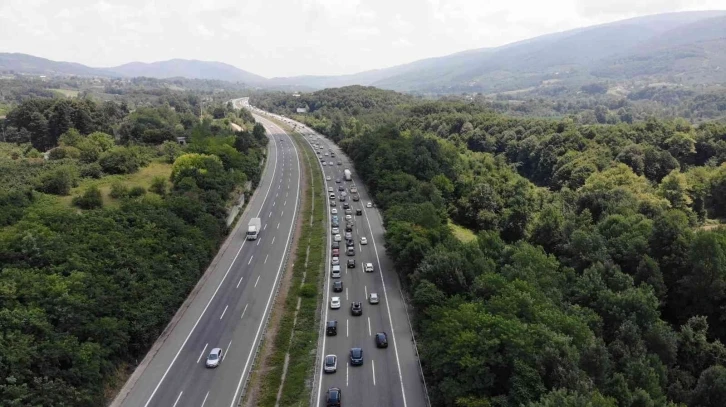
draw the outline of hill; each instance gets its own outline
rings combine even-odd
[[[172,60],[149,63],[134,62],[106,69],[121,76],[134,77],[143,76],[157,78],[165,78],[180,77],[200,79],[206,79],[223,80],[231,82],[262,83],[267,79],[258,75],[242,70],[231,65],[219,62],[177,59]]]
[[[0,53],[0,72],[8,72],[13,71],[17,73],[52,76],[57,75],[96,76],[108,77],[117,76],[110,72],[102,69],[90,67],[77,63],[54,61],[47,59],[20,53]]]

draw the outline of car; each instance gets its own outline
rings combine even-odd
[[[337,321],[335,320],[330,320],[332,321],[327,321],[326,326],[326,335],[329,336],[336,336],[337,334]]]
[[[332,256],[339,256],[339,248],[335,248],[333,249],[332,250]],[[337,243],[336,241],[335,243]]]
[[[352,210],[348,208],[349,209],[344,209],[344,211],[347,216],[351,216],[351,220],[352,218]]]
[[[356,266],[355,259],[349,259],[347,263],[347,267],[350,268],[355,268]]]
[[[333,207],[335,207],[337,205],[335,200],[331,200],[330,202],[330,206]]]
[[[333,163],[331,160],[328,164],[328,165],[332,166],[333,164]]]
[[[372,208],[372,202],[368,202],[366,205],[367,208]]]
[[[361,237],[360,240],[360,244],[363,245],[367,245],[367,238],[365,237]]]
[[[348,232],[352,232],[353,228],[353,225],[349,224],[346,224],[345,231]]]
[[[339,309],[341,305],[340,301],[340,297],[332,297],[330,301],[330,305],[331,309]]]
[[[327,189],[329,193],[333,192],[333,190],[334,192],[333,187],[328,187],[328,189]]]
[[[324,369],[325,373],[335,373],[337,369],[337,357],[338,356],[330,354],[332,355],[326,355],[324,361]]]
[[[332,242],[331,245],[331,249],[339,249],[340,245],[340,243],[338,242]]]
[[[342,161],[338,161],[337,164],[338,165],[342,165]]]
[[[342,398],[342,391],[338,388],[332,387],[328,389],[326,396],[326,407],[340,407]]]
[[[350,214],[346,214],[345,217],[346,220],[352,220],[352,215]]]
[[[333,291],[336,292],[342,292],[343,290],[343,282],[339,280],[337,280],[333,282]]]
[[[372,262],[371,264],[370,262],[365,264],[365,269],[364,267],[365,272],[374,272],[374,268]]]
[[[334,200],[336,199],[336,196],[334,192],[331,192],[329,195],[329,199]]]
[[[373,292],[369,294],[369,303],[372,304],[378,304],[379,302],[379,298],[377,293]],[[342,285],[342,282],[341,283]]]
[[[339,221],[339,219],[337,215],[333,215],[332,217],[332,221],[337,222]]]
[[[345,238],[347,242],[347,240],[351,240],[353,239],[352,232],[345,232]]]
[[[331,181],[332,180],[331,176],[326,176],[326,181]]]
[[[376,346],[379,348],[386,348],[388,347],[387,334],[384,332],[379,332],[375,334],[375,338]]]
[[[331,230],[331,234],[334,235],[339,234],[340,232],[338,227],[332,227]]]
[[[360,302],[352,302],[351,305],[351,314],[354,316],[361,316],[362,314],[362,303]]]
[[[332,221],[331,222],[331,227],[339,227],[339,223],[337,219]]]
[[[324,155],[327,156],[330,154],[327,152],[325,152]]]
[[[322,165],[325,166],[327,165],[325,161],[322,161]]]
[[[342,238],[340,234],[336,234],[334,237],[334,241],[339,242],[343,239]]]
[[[341,278],[341,273],[339,264],[338,265],[332,266],[331,273],[331,278],[338,279],[336,278]]]
[[[354,248],[355,245],[353,239],[351,238],[346,240],[346,248]]]
[[[348,209],[350,209],[350,204],[347,202],[346,201],[343,205],[343,208],[347,210]]]
[[[339,257],[335,256],[337,257],[332,257],[331,261],[331,265],[340,265]]]
[[[338,191],[342,191],[341,192],[345,190],[345,187],[342,185],[340,185],[338,189]]]
[[[342,183],[342,179],[340,178],[338,178],[334,181],[337,183]]]
[[[363,363],[363,350],[360,348],[351,348],[350,353],[350,361],[351,365],[355,366],[362,365]]]
[[[358,202],[360,199],[359,195],[356,194],[352,195],[352,197],[353,201]]]
[[[358,216],[362,216],[362,209],[358,208],[356,210],[356,215]]]
[[[206,367],[211,368],[215,368],[219,366],[222,360],[223,356],[223,352],[221,348],[213,348],[207,358],[205,363]]]
[[[339,199],[341,202],[345,202],[347,198],[346,197],[345,195],[341,195]]]
[[[331,210],[331,214],[336,214],[338,213],[336,208],[332,208]]]

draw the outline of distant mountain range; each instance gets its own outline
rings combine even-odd
[[[160,78],[181,77],[222,80],[247,83],[254,86],[317,89],[358,84],[409,92],[438,93],[478,92],[489,93],[520,90],[557,83],[563,85],[579,85],[600,81],[674,82],[688,84],[726,83],[726,11],[702,11],[663,14],[636,18],[612,23],[551,34],[499,47],[472,50],[446,56],[426,59],[389,68],[339,76],[304,76],[268,79],[223,63],[191,60],[173,60],[146,64],[135,62],[111,68],[92,68],[79,64],[53,61],[22,54],[0,54],[0,71],[12,71],[34,74],[121,77],[144,76]]]

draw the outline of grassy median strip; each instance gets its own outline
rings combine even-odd
[[[326,210],[322,180],[322,173],[311,149],[299,134],[290,132],[294,138],[305,164],[301,170],[308,174],[312,171],[312,179],[308,179],[304,193],[308,198],[305,206],[301,208],[302,232],[298,242],[296,258],[291,260],[294,263],[292,281],[280,323],[270,356],[266,361],[267,369],[258,376],[260,390],[257,406],[274,407],[278,401],[280,406],[300,406],[309,404],[311,385],[311,378],[314,372],[317,341],[319,333],[319,316],[318,309],[324,269],[326,238],[325,220]],[[309,198],[313,192],[314,206]]]

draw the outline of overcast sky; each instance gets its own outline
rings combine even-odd
[[[342,74],[392,66],[428,57],[444,55],[469,49],[496,46],[548,33],[643,15],[674,11],[718,9],[726,9],[726,0],[339,0],[0,0],[0,52],[20,52],[51,59],[77,62],[96,67],[114,66],[132,61],[150,62],[175,58],[222,61],[265,77],[316,74]]]

